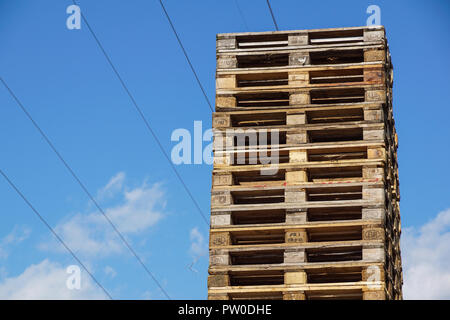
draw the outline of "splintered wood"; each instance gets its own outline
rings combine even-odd
[[[392,65],[383,26],[350,28],[252,33],[222,34],[217,35],[216,109],[213,115],[214,141],[214,167],[212,175],[210,248],[208,299],[285,299],[289,300],[324,299],[402,299],[402,270],[399,240],[401,232],[399,206],[400,198],[397,159],[398,142],[392,111]]]

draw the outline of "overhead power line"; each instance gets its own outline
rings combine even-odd
[[[95,277],[87,268],[83,263],[68,246],[62,239],[54,230],[45,219],[18,188],[0,168],[0,173],[8,183],[24,201],[41,221],[51,232],[72,256],[83,268],[90,276],[94,281],[103,291],[107,295],[109,299],[113,300],[112,296],[109,293],[100,283]]]
[[[120,75],[118,71],[98,38],[88,22],[87,19],[83,13],[80,14],[84,23],[85,23],[96,42],[113,71],[132,103],[146,127],[152,136],[155,140],[160,150],[163,154],[186,192],[192,201],[198,212],[201,216],[203,220],[209,228],[209,222],[205,215],[184,181],[162,145],[162,144],[144,114],[142,110],[137,103],[135,99],[128,88],[125,82]],[[75,5],[77,5],[76,1],[72,0]]]
[[[269,0],[266,0],[271,16],[274,24],[277,31],[279,31],[278,25],[275,18],[274,14],[271,7],[270,2]]]
[[[59,159],[77,182],[81,188],[86,194],[94,204],[95,206],[104,217],[125,245],[142,266],[146,272],[152,279],[157,285],[168,299],[170,299],[170,297],[153,274],[150,270],[131,246],[115,225],[106,214],[86,187],[74,171],[69,165],[59,152],[51,141],[30,114],[18,98],[10,88],[1,76],[0,80],[20,108],[31,122]]]
[[[175,35],[179,45],[182,50],[185,57],[190,67],[199,86],[208,105],[212,113],[213,112],[214,112],[213,108],[202,85],[196,72],[184,47],[180,38],[177,32],[167,11],[162,1],[163,0],[159,0],[159,2],[169,23],[174,34]]]
[[[239,5],[238,0],[235,0],[235,4],[239,13],[239,15],[240,15],[246,29],[246,31],[249,31],[249,28],[247,22],[243,13]]]

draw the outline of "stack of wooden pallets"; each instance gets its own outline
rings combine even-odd
[[[402,271],[399,241],[400,237],[399,186],[396,151],[398,146],[392,110],[392,65],[383,26],[348,28],[250,33],[218,34],[217,42],[216,111],[213,115],[214,141],[214,162],[211,204],[210,261],[208,284],[208,299],[402,299]]]

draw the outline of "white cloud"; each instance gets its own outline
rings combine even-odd
[[[105,299],[107,298],[103,291],[99,288],[86,272],[82,271],[81,276],[81,286],[80,290],[71,290],[67,288],[66,283],[70,274],[66,273],[66,268],[47,259],[36,265],[31,265],[21,274],[16,277],[7,278],[0,282],[0,299],[12,299],[10,300],[21,299],[29,300],[36,299],[56,299],[60,300],[81,299]]]
[[[104,212],[124,236],[128,236],[140,233],[147,230],[154,225],[164,217],[163,210],[165,206],[165,195],[158,183],[150,186],[145,183],[138,187],[128,191],[124,190],[122,179],[124,178],[124,174],[118,174],[110,180],[106,186],[100,190],[107,190],[121,186],[120,194],[123,198],[121,204],[108,208],[104,208]],[[77,253],[90,258],[102,257],[120,253],[125,249],[124,245],[113,229],[100,212],[92,212],[94,213],[84,214],[78,213],[56,225],[55,230],[62,238],[71,249]],[[40,244],[40,248],[46,250],[55,250],[60,251],[65,250],[54,239]]]
[[[117,240],[116,236],[107,224],[103,217],[98,213],[94,213],[86,215],[82,214],[77,214],[69,219],[57,225],[54,229],[57,234],[63,239],[67,246],[73,250],[77,254],[90,257],[102,257],[121,252],[123,249],[122,245]],[[39,247],[44,250],[63,252],[67,250],[55,239],[50,237],[50,240],[40,244]]]
[[[418,229],[412,228],[407,228],[403,230],[402,239],[402,257],[404,277],[404,285],[403,290],[405,299],[450,299],[450,208],[439,213],[435,218]]]
[[[134,189],[128,192],[125,192],[125,203],[121,205],[106,210],[106,213],[119,228],[120,231],[126,233],[135,233],[143,231],[157,223],[163,216],[162,212],[158,211],[158,207],[162,209],[165,207],[164,193],[161,189],[159,184],[154,184],[151,188],[144,184],[142,187]]]
[[[9,253],[8,250],[11,245],[15,245],[19,244],[25,240],[29,237],[31,233],[31,229],[27,227],[21,227],[15,226],[11,232],[3,238],[0,241],[0,259],[4,259],[7,258]]]
[[[110,266],[106,266],[104,269],[105,274],[111,277],[111,278],[115,278],[117,274],[117,272]]]
[[[107,184],[97,192],[97,199],[99,200],[103,200],[103,199],[112,197],[116,194],[122,190],[126,176],[124,172],[120,172],[113,176]]]
[[[205,242],[204,237],[199,231],[197,227],[194,228],[190,230],[190,239],[191,243],[190,250],[189,250],[191,254],[197,257],[203,256],[203,255],[207,254],[208,250],[207,246]]]

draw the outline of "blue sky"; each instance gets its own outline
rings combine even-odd
[[[142,122],[85,25],[79,30],[67,30],[66,25],[68,0],[0,0],[0,73],[103,207],[118,222],[123,216],[131,215],[128,223],[119,223],[120,228],[173,299],[205,299],[206,293],[208,232],[206,226]],[[273,10],[281,30],[359,26],[366,24],[366,9],[371,3],[381,7],[381,23],[386,27],[394,68],[394,111],[399,139],[399,161],[402,221],[404,236],[402,242],[405,267],[405,291],[409,297],[450,298],[450,242],[449,131],[448,126],[450,93],[448,71],[450,66],[449,53],[450,2],[446,1],[317,1],[271,0]],[[62,234],[115,299],[163,299],[163,295],[136,261],[99,217],[93,205],[45,143],[5,89],[0,86],[0,166],[20,188],[53,227]],[[211,112],[200,91],[157,0],[110,1],[102,0],[79,0],[79,5],[169,154],[175,143],[169,139],[176,128],[193,129],[195,119],[202,121],[204,130],[211,127]],[[59,248],[48,231],[4,180],[0,180],[0,297],[26,297],[27,292],[34,291],[37,297],[50,297],[56,293],[65,298],[101,298],[102,294],[84,273],[81,292],[67,292],[65,268],[75,262],[69,254]],[[215,0],[182,1],[166,0],[165,5],[200,77],[210,100],[214,102],[215,78],[215,33],[274,30],[265,0],[238,0],[245,22],[239,13],[234,0],[223,1]],[[204,212],[209,214],[211,166],[204,164],[177,166],[177,168]],[[438,292],[430,283],[441,284]]]

